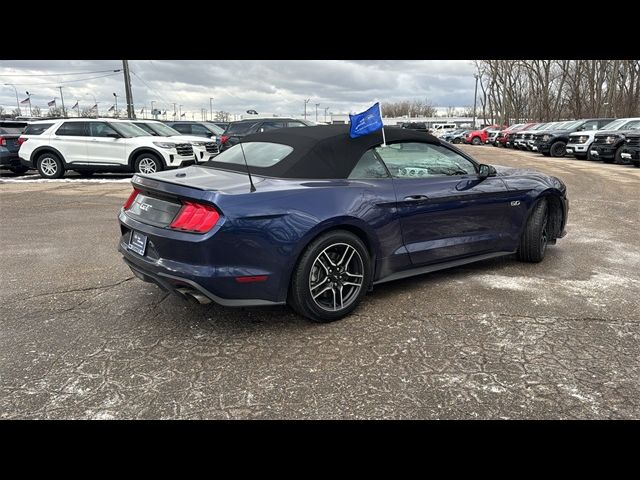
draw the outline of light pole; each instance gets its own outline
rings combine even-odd
[[[330,107],[325,107],[324,110],[324,121],[326,124],[327,120],[327,112],[329,108]]]
[[[476,114],[477,96],[477,92],[478,82],[479,76],[476,74],[474,74],[475,80],[475,90],[474,97],[473,118],[473,128],[476,128]]]
[[[12,84],[3,84],[6,86],[12,86],[14,89],[16,97],[17,108],[18,112],[18,116],[21,116],[21,112],[19,99],[16,87]]]
[[[305,121],[307,117],[306,109],[307,103],[311,100],[309,99],[305,99],[304,102],[304,117]]]
[[[176,108],[176,105],[178,105],[174,102],[173,104],[174,108],[173,117],[175,121],[176,119],[177,112]]]
[[[66,112],[64,104],[63,94],[62,89],[63,87],[61,86],[57,87],[59,88],[61,97],[62,109],[62,116],[65,117],[66,117]]]
[[[182,117],[182,113],[181,109],[183,105],[179,105],[179,119],[183,118]]]
[[[155,101],[151,101],[151,111],[153,118],[157,120],[157,115],[155,114],[155,110],[154,105]]]
[[[316,119],[315,117],[316,124],[318,121],[318,108],[320,104],[318,103],[315,104],[316,110],[315,115]]]
[[[28,95],[29,111],[29,115],[31,118],[32,114],[32,110],[31,101],[30,99],[31,95],[27,90],[26,93]]]
[[[213,99],[214,98],[210,97],[210,118],[211,116],[210,120],[213,121],[214,119],[213,114],[212,103]]]
[[[118,108],[117,99],[117,95],[114,91],[113,95],[115,98],[115,110],[114,114],[117,118],[118,114]]]

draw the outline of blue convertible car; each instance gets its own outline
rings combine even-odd
[[[480,164],[467,154],[429,134],[405,129],[386,129],[386,146],[379,132],[352,139],[346,125],[281,129],[250,135],[206,164],[133,177],[134,190],[119,214],[121,227],[120,252],[136,276],[193,301],[234,306],[289,304],[294,310],[313,320],[324,322],[340,319],[354,310],[364,295],[376,284],[493,257],[515,253],[521,261],[540,262],[547,246],[564,236],[568,210],[566,187],[559,179],[533,171]]]

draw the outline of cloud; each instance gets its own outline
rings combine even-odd
[[[174,104],[184,112],[194,112],[195,118],[199,118],[201,109],[209,109],[209,98],[213,98],[214,109],[242,113],[249,109],[282,115],[302,115],[304,99],[311,98],[307,108],[314,112],[316,103],[334,113],[344,113],[365,108],[375,100],[388,101],[428,98],[436,106],[465,106],[473,103],[474,69],[471,61],[449,61],[379,60],[375,61],[313,60],[206,60],[130,60],[133,96],[137,110],[154,102],[157,108],[173,111]],[[20,99],[26,98],[26,91],[31,91],[33,104],[45,109],[47,102],[60,96],[57,86],[62,84],[65,103],[73,104],[77,100],[82,105],[91,106],[95,97],[103,112],[114,103],[113,93],[117,93],[119,104],[124,104],[124,84],[122,74],[88,80],[81,80],[101,74],[49,75],[122,68],[120,60],[80,61],[29,60],[25,61],[0,61],[0,104],[8,110],[15,108],[16,102],[14,89],[4,83],[14,83]],[[59,83],[81,79],[75,82]]]

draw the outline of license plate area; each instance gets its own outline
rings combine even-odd
[[[128,245],[128,249],[142,256],[144,256],[146,250],[147,242],[147,236],[141,233],[132,230],[130,236],[129,244]]]

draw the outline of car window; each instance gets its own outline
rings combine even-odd
[[[13,135],[18,135],[22,133],[22,128],[2,127],[0,127],[0,134]]]
[[[291,121],[287,123],[288,127],[304,127],[307,126],[300,122],[295,122]]]
[[[389,175],[386,169],[373,149],[366,152],[360,159],[353,169],[348,178],[351,179],[372,179],[389,178]]]
[[[386,165],[391,174],[395,178],[421,178],[446,175],[467,175],[476,173],[476,169],[473,163],[454,151],[439,145],[415,142],[400,142],[383,147],[379,147],[375,149]]]
[[[86,127],[86,122],[65,122],[56,130],[56,135],[63,136],[87,136]]]
[[[257,122],[241,122],[237,123],[231,123],[228,127],[225,133],[227,135],[243,135],[248,133],[252,127],[256,125]]]
[[[24,132],[25,135],[39,135],[43,133],[43,132],[53,125],[53,123],[44,123],[40,124],[32,124],[27,126]]]
[[[191,125],[189,124],[175,124],[171,126],[173,128],[179,132],[183,134],[191,134]]]
[[[268,122],[263,122],[258,129],[258,132],[262,132],[280,128],[284,128],[285,125],[284,122],[266,121]]]
[[[293,151],[292,147],[287,145],[265,142],[249,142],[236,145],[221,153],[212,160],[212,162],[219,163],[244,164],[246,157],[246,162],[249,166],[262,167],[269,167],[274,165],[283,159]]]
[[[585,122],[585,124],[579,127],[580,132],[581,131],[585,131],[594,130],[598,128],[599,122],[600,121],[595,120],[591,121]]]
[[[157,133],[148,125],[142,122],[136,122],[135,125],[144,130],[150,135],[155,136],[157,136]]]
[[[117,132],[111,127],[108,124],[100,122],[92,122],[89,124],[90,128],[90,136],[97,137],[107,137],[111,134],[112,135],[117,135],[119,136]]]
[[[191,131],[193,135],[210,137],[213,133],[210,130],[203,126],[199,124],[192,124],[191,127]]]

